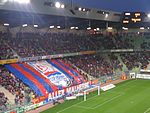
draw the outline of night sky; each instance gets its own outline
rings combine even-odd
[[[106,10],[111,10],[119,12],[128,11],[140,11],[149,13],[150,11],[150,0],[72,0],[74,4],[78,4],[82,6],[93,8],[101,9]],[[71,0],[70,0],[66,0],[64,1],[71,2]]]

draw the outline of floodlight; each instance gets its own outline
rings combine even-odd
[[[108,30],[112,30],[113,28],[112,27],[108,27]]]
[[[149,17],[147,18],[150,18],[150,14],[146,15]]]
[[[9,26],[9,24],[8,23],[4,23],[4,26]]]
[[[61,6],[60,2],[56,2],[55,5],[56,8],[60,8]]]
[[[23,24],[22,27],[27,27],[27,24]]]
[[[17,2],[21,4],[29,4],[30,2],[30,0],[14,0],[14,2]]]
[[[39,25],[34,25],[35,28],[39,27],[37,26]]]
[[[140,27],[141,31],[142,30],[146,29],[144,27]]]
[[[60,26],[57,26],[58,29],[60,29]]]
[[[84,11],[87,9],[83,8],[83,12]]]
[[[99,29],[101,28],[96,28],[97,31],[101,30]]]
[[[75,27],[76,30],[80,28],[76,27]]]
[[[54,28],[54,26],[50,26],[50,28]]]
[[[88,27],[87,30],[91,30],[91,27]]]
[[[123,24],[128,24],[129,22],[129,20],[123,20]]]
[[[65,5],[63,4],[62,3],[60,7],[62,8],[65,8]]]
[[[70,29],[74,29],[76,27],[70,27]]]
[[[105,15],[105,18],[109,17],[108,16],[107,12]]]
[[[147,29],[150,29],[148,26]]]
[[[80,11],[83,9],[80,7],[77,9]]]
[[[121,28],[124,30],[128,30],[128,28],[124,27]]]
[[[97,31],[97,29],[94,29],[94,31]]]
[[[125,13],[126,16],[130,16],[132,14],[130,13]]]

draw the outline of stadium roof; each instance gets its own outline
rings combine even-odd
[[[117,28],[117,29],[122,28],[121,19],[121,13],[107,10],[95,9],[90,8],[85,4],[86,7],[82,6],[75,6],[74,3],[76,4],[77,1],[71,0],[70,1],[65,3],[64,5],[64,9],[60,9],[55,7],[56,0],[29,0],[32,2],[28,4],[17,3],[15,2],[7,2],[10,0],[3,0],[5,1],[4,3],[0,2],[0,20],[2,24],[6,23],[10,23],[10,27],[21,26],[24,24],[28,24],[31,25],[36,24],[40,27],[48,27],[53,25],[56,26],[61,26],[61,28],[79,27],[79,29],[86,29],[87,27],[98,28],[106,28],[106,26]],[[137,26],[143,26],[148,25],[149,27],[148,23],[141,23],[138,25],[136,23],[135,27]],[[96,4],[90,2],[87,0],[88,4]],[[85,2],[81,1],[82,2],[77,2],[81,4]],[[134,25],[132,25],[128,27],[132,27]],[[62,0],[60,3],[63,4]],[[104,1],[102,0],[102,4]],[[97,0],[97,4],[99,3]],[[71,3],[68,2],[73,2]]]
[[[86,7],[101,9],[109,10],[114,11],[120,12],[129,11],[135,12],[138,11],[149,13],[150,13],[150,9],[149,4],[150,6],[150,0],[93,0],[95,1],[91,0],[71,0],[75,3],[73,4],[76,4]],[[67,2],[69,0],[63,0]]]
[[[0,10],[0,14],[1,14],[0,18],[1,24],[5,23],[9,23],[10,27],[23,26],[21,25],[26,24],[31,25],[36,24],[40,27],[48,27],[53,25],[56,26],[61,26],[61,28],[69,28],[73,26],[74,27],[79,27],[79,29],[85,29],[90,26],[90,27],[95,28],[106,28],[106,26],[107,22],[109,26],[119,27],[120,25],[120,23],[118,22],[113,22],[109,21],[109,22],[101,20],[87,19],[81,18],[69,17],[53,15],[38,14],[23,12],[14,11]]]

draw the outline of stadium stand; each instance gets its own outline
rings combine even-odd
[[[113,69],[112,65],[108,62],[107,63],[106,59],[98,55],[86,55],[84,56],[77,56],[72,58],[68,58],[69,61],[73,64],[80,68],[91,75],[97,77],[101,76],[108,75],[108,76],[113,74]]]
[[[0,71],[0,86],[4,87],[6,89],[15,96],[15,100],[12,100],[16,102],[14,103],[18,105],[19,104],[26,103],[27,101],[27,103],[31,102],[31,97],[32,99],[38,96],[32,91],[34,90],[32,90],[19,79],[14,76],[8,69],[2,66],[0,68],[1,73]],[[9,104],[11,104],[10,102]],[[7,98],[7,95],[6,96]]]
[[[103,20],[98,20],[109,25],[104,25],[102,29],[97,30],[97,33],[91,26],[95,24],[94,28],[96,28],[96,21],[91,19],[87,20],[87,18],[82,20],[75,21],[81,27],[86,23],[89,28],[91,24],[90,30],[87,30],[87,26],[81,29],[74,27],[76,29],[72,30],[70,27],[71,23],[73,24],[74,18],[69,16],[73,14],[75,15],[73,16],[82,17],[81,13],[85,14],[94,11],[93,14],[95,16],[95,10],[87,9],[81,12],[77,9],[81,7],[76,7],[76,10],[71,9],[70,11],[65,9],[63,11],[67,12],[69,17],[65,17],[65,22],[60,19],[60,16],[56,17],[51,15],[53,19],[54,23],[46,23],[47,24],[55,25],[55,29],[49,27],[41,26],[36,28],[32,25],[37,21],[34,17],[40,17],[44,19],[44,15],[39,15],[37,16],[30,14],[24,14],[31,18],[30,16],[32,15],[34,19],[32,20],[31,25],[27,24],[26,23],[26,27],[20,26],[18,20],[13,26],[8,26],[0,25],[0,59],[3,65],[0,65],[0,86],[11,93],[14,97],[14,101],[15,105],[11,105],[8,94],[3,91],[4,90],[0,91],[0,112],[9,110],[14,107],[15,108],[26,105],[29,105],[30,103],[35,104],[37,99],[39,103],[45,99],[45,103],[49,103],[49,97],[53,96],[54,97],[61,92],[58,91],[66,90],[67,88],[74,89],[71,87],[76,87],[80,85],[88,82],[92,83],[91,80],[96,79],[98,84],[98,82],[105,83],[109,80],[115,80],[115,76],[119,80],[123,74],[128,75],[133,69],[137,68],[138,70],[143,69],[150,69],[150,55],[149,51],[150,47],[150,33],[124,32],[120,30],[108,32],[110,31],[105,27],[115,23],[111,22],[106,22],[106,18]],[[117,20],[114,17],[114,12],[110,12],[96,11],[100,15],[104,17],[105,12],[107,15],[111,14],[113,18],[111,19]],[[56,28],[56,25],[60,23],[65,23],[64,28]],[[48,7],[49,2],[44,3],[44,7]],[[55,12],[53,8],[55,8],[54,3],[52,9],[53,14]],[[13,61],[13,62],[7,62],[7,60]],[[67,95],[63,95],[62,99]],[[18,59],[14,61],[11,59]],[[50,101],[56,101],[51,99],[50,99]],[[40,56],[40,59],[36,58]],[[72,96],[74,94],[68,94]],[[85,23],[79,22],[84,21]],[[119,22],[117,24],[121,25]],[[22,17],[21,21],[23,22]],[[47,20],[49,22],[48,17]]]
[[[149,58],[150,54],[148,53],[124,53],[126,54],[121,54],[121,57],[123,61],[129,70],[131,70],[135,67],[139,67],[139,66],[143,69],[145,69],[149,63],[150,57]]]
[[[12,57],[14,53],[10,51],[12,51],[12,49],[21,57],[29,57],[45,55],[56,54],[66,53],[75,52],[85,51],[92,50],[111,49],[131,49],[133,48],[133,44],[128,42],[130,41],[127,39],[122,40],[122,38],[121,37],[117,35],[113,37],[109,36],[105,37],[106,36],[92,35],[88,35],[80,36],[76,34],[68,33],[49,33],[44,35],[44,36],[37,33],[17,33],[17,35],[16,37],[6,36],[4,34],[3,38],[1,38],[2,41],[0,42],[5,42],[3,46],[1,47],[5,47],[3,51],[6,58],[10,56]],[[9,54],[6,53],[8,52]],[[106,44],[107,42],[107,46]],[[6,45],[7,43],[7,47]]]
[[[1,60],[6,59],[8,59],[15,58],[14,54],[12,50],[9,46],[10,45],[6,44],[0,37],[1,52],[0,50],[0,58]]]

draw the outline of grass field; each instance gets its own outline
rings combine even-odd
[[[113,89],[106,92],[101,92],[100,96],[96,95],[96,92],[89,95],[88,94],[87,101],[83,101],[83,97],[76,100],[67,101],[43,112],[41,113],[150,113],[150,80],[128,80],[130,81],[126,81],[117,85],[117,87]]]

